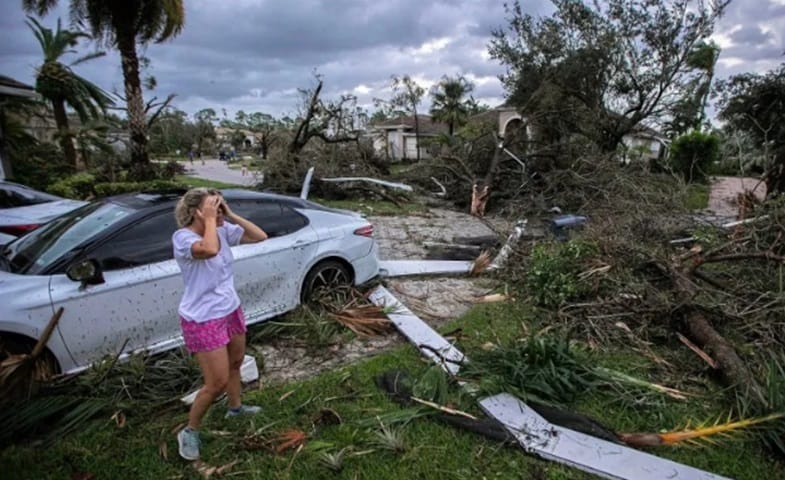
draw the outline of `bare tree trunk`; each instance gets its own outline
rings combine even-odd
[[[306,114],[298,127],[295,135],[289,145],[288,149],[289,153],[294,155],[295,164],[299,161],[297,155],[307,143],[311,136],[310,127],[310,123],[315,115],[319,102],[319,96],[324,83],[319,79],[317,86],[314,90],[309,100]]]
[[[59,140],[65,156],[68,163],[73,166],[77,172],[85,170],[84,165],[80,160],[74,145],[72,135],[70,131],[69,123],[63,100],[52,100],[53,111],[60,138]]]
[[[128,119],[130,136],[131,174],[136,180],[147,180],[155,177],[155,172],[150,163],[147,148],[145,109],[139,71],[139,62],[136,50],[135,36],[133,33],[117,29],[117,43],[121,56],[121,61],[123,70]]]
[[[716,361],[721,375],[725,383],[749,394],[750,398],[758,400],[762,406],[767,402],[763,390],[748,367],[740,358],[732,345],[721,335],[717,332],[703,313],[697,310],[687,311],[684,317],[684,325],[687,336]],[[670,273],[673,282],[680,302],[686,305],[697,293],[697,287],[688,276],[689,267],[678,265],[671,266]]]

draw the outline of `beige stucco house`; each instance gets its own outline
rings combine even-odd
[[[373,125],[370,134],[376,152],[392,160],[416,159],[418,147],[420,150],[420,158],[428,158],[432,155],[428,147],[429,141],[441,134],[448,133],[448,126],[443,123],[434,121],[432,117],[427,115],[418,115],[419,125],[419,143],[415,125],[415,116],[406,116],[387,120]]]
[[[392,160],[416,159],[418,144],[415,128],[414,116],[406,116],[384,121],[373,125],[370,134],[376,152]],[[645,127],[640,127],[623,138],[624,150],[622,158],[626,163],[637,159],[645,161],[661,158],[668,142],[655,130]],[[491,122],[501,138],[514,133],[528,138],[532,137],[532,127],[524,116],[513,107],[500,106],[470,117],[470,122]],[[420,135],[420,158],[431,157],[430,140],[437,136],[448,132],[448,125],[435,121],[429,115],[418,115]]]

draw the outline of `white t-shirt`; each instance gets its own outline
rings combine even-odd
[[[217,229],[220,246],[219,252],[216,256],[206,259],[195,259],[192,255],[192,245],[203,239],[200,235],[186,228],[176,230],[172,237],[174,256],[182,273],[185,289],[177,312],[187,320],[201,323],[228,315],[240,306],[240,300],[235,290],[232,265],[233,257],[230,247],[239,244],[244,232],[243,227],[226,222]]]

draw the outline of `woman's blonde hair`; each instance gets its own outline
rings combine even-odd
[[[201,204],[205,197],[215,195],[221,195],[219,191],[215,189],[210,189],[203,187],[198,187],[189,190],[179,199],[176,205],[174,214],[177,223],[180,228],[186,227],[193,224],[195,212]]]

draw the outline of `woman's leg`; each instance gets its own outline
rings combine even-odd
[[[201,421],[209,407],[218,396],[226,390],[230,375],[228,347],[225,346],[211,351],[199,352],[195,354],[204,378],[204,385],[199,391],[190,409],[189,416],[188,427],[194,430],[199,428]]]
[[[238,408],[241,404],[241,391],[242,391],[240,370],[244,359],[246,343],[246,338],[245,334],[234,334],[231,338],[227,346],[228,356],[228,382],[226,388],[229,408]]]

